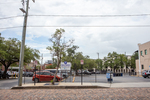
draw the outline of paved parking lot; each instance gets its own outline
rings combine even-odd
[[[138,82],[136,83],[141,82],[150,82],[150,79],[148,78],[139,77],[135,76],[130,76],[126,74],[127,75],[121,76],[113,77],[113,83],[131,83],[134,82],[132,83]],[[91,74],[93,75],[83,75],[83,82],[92,83],[96,83],[94,82],[101,83],[107,83],[107,81],[106,74],[96,74],[96,77],[95,74]],[[77,76],[76,75],[74,83],[75,82],[81,82],[81,76]],[[72,82],[70,81],[74,78],[72,76],[67,79],[62,82],[66,82],[64,81],[68,82]]]

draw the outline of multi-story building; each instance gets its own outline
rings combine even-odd
[[[139,58],[140,59],[136,60],[136,72],[140,72],[138,73],[142,74],[140,73],[144,70],[149,70],[150,68],[150,41],[148,42],[147,42],[143,44],[138,44],[139,48],[138,52],[139,54]]]

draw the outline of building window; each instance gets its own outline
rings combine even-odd
[[[141,55],[142,57],[143,53],[141,50]]]
[[[145,51],[145,55],[147,55],[147,48]]]
[[[141,65],[142,69],[144,69],[144,65]]]

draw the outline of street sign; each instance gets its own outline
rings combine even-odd
[[[35,59],[34,64],[35,65],[37,65],[37,61]]]
[[[65,62],[61,62],[61,70],[70,70],[71,68],[71,63],[66,61]]]
[[[80,60],[81,64],[83,65],[84,64],[84,60]]]

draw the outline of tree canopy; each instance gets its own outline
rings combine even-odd
[[[13,64],[18,63],[20,58],[19,59],[20,55],[21,42],[15,38],[9,38],[8,40],[4,39],[6,38],[0,37],[1,42],[0,43],[0,62],[3,66],[4,64],[5,69],[3,77],[4,75],[4,79],[5,78],[8,67]],[[39,53],[39,50],[33,49],[29,47],[28,48],[25,44],[24,59],[24,64],[26,63],[30,63],[31,61],[32,60],[39,59],[40,56],[39,55],[40,51]]]
[[[56,29],[55,33],[51,35],[51,38],[49,39],[52,44],[52,45],[47,47],[46,49],[50,51],[50,53],[56,56],[57,56],[57,70],[55,74],[54,79],[55,80],[57,73],[59,67],[62,59],[62,55],[65,55],[65,53],[68,47],[69,48],[71,46],[74,41],[75,40],[71,39],[67,42],[62,42],[63,36],[63,32],[64,34],[65,30],[60,28],[61,29]],[[54,80],[53,83],[51,84],[54,84]]]

